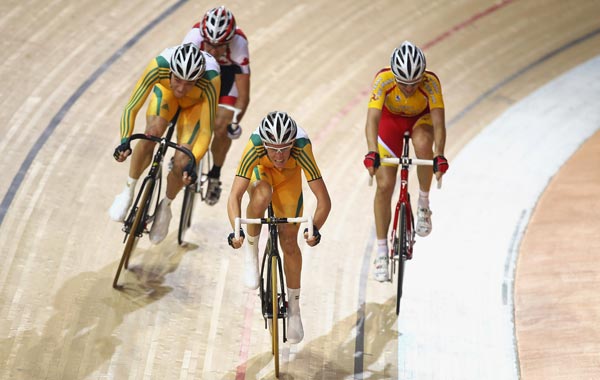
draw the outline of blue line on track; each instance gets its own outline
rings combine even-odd
[[[110,57],[98,67],[68,99],[54,116],[31,148],[12,181],[9,188],[0,205],[0,226],[1,226],[8,210],[26,175],[38,153],[49,139],[65,116],[73,106],[79,99],[101,75],[105,72],[128,50],[138,42],[141,38],[189,0],[179,0],[172,5],[150,22],[129,40]]]

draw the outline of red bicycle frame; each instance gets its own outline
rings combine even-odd
[[[381,163],[390,163],[400,165],[400,189],[399,198],[396,206],[391,234],[390,262],[392,275],[397,272],[397,293],[396,314],[399,315],[400,307],[400,300],[402,296],[405,261],[412,259],[414,241],[415,243],[414,221],[408,189],[409,166],[414,165],[433,165],[433,160],[428,160],[413,158],[409,158],[409,147],[410,133],[406,132],[403,137],[404,141],[402,157],[398,158],[382,158]],[[391,275],[388,280],[392,281]]]
[[[397,229],[399,225],[400,210],[402,205],[405,205],[406,214],[405,212],[406,239],[405,253],[407,261],[412,258],[412,254],[414,241],[414,218],[411,207],[410,196],[408,192],[408,183],[409,167],[413,160],[409,156],[409,143],[410,135],[408,131],[404,135],[403,154],[399,159],[399,163],[401,167],[400,172],[400,189],[398,202],[397,202],[394,215],[393,226],[391,233],[391,239],[392,243],[397,235]],[[393,259],[396,255],[400,255],[404,252],[395,252],[396,245],[391,243],[390,255],[390,259]]]

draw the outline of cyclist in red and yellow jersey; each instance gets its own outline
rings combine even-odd
[[[193,153],[197,162],[204,156],[209,146],[219,96],[220,82],[219,66],[213,57],[192,44],[185,44],[166,49],[149,63],[138,81],[122,115],[121,122],[121,144],[115,149],[114,156],[117,161],[123,162],[132,152],[128,139],[133,133],[136,116],[149,95],[150,99],[147,111],[145,133],[158,137],[164,134],[170,122],[176,123],[178,144],[190,149]],[[177,151],[174,156],[173,167],[167,178],[166,197],[160,201],[150,233],[150,241],[157,244],[166,237],[171,217],[170,204],[182,187],[192,182],[195,174],[192,169],[192,164],[184,153]],[[116,221],[123,221],[132,203],[136,182],[151,162],[155,143],[140,139],[133,150],[128,179],[124,189],[115,199],[109,211],[111,218]]]
[[[313,155],[311,143],[305,131],[297,126],[295,122],[287,113],[275,111],[269,113],[262,121],[258,129],[251,135],[239,164],[228,201],[228,214],[233,229],[235,217],[241,217],[241,200],[247,189],[250,199],[246,212],[246,218],[262,218],[270,202],[276,217],[301,217],[303,209],[303,203],[301,171],[303,171],[310,189],[316,197],[317,204],[313,219],[314,227],[313,237],[308,237],[305,229],[305,238],[310,246],[314,246],[320,242],[321,237],[319,230],[325,222],[330,212],[331,204],[329,194]],[[299,307],[302,261],[301,253],[297,240],[299,224],[281,224],[278,229],[280,242],[284,256],[284,269],[289,293],[288,316],[288,340],[292,343],[300,342],[304,335]],[[233,232],[228,236],[228,243],[235,249],[240,248],[244,240],[248,241],[245,254],[245,270],[244,285],[252,290],[259,287],[258,252],[258,242],[261,225],[248,225],[247,237],[242,232],[239,239],[235,239]]]
[[[402,153],[403,137],[405,131],[410,131],[417,158],[434,160],[434,169],[424,166],[418,166],[417,173],[420,188],[417,212],[417,220],[416,233],[420,236],[427,236],[431,231],[431,211],[429,205],[429,192],[434,172],[438,181],[448,168],[448,162],[444,155],[446,135],[444,105],[440,81],[434,73],[426,70],[426,61],[423,52],[411,42],[405,41],[392,53],[390,66],[379,71],[374,80],[371,97],[369,102],[365,132],[369,151],[365,157],[364,163],[371,176],[376,175],[377,187],[374,204],[377,244],[377,256],[375,263],[374,276],[380,282],[388,279],[388,253],[387,236],[391,218],[391,198],[396,185],[397,165],[380,164],[380,157],[400,157]]]

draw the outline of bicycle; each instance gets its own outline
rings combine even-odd
[[[388,263],[391,267],[389,273],[388,281],[393,282],[392,276],[397,272],[397,286],[396,315],[399,315],[400,307],[400,303],[403,291],[403,284],[405,265],[407,260],[411,260],[413,255],[413,247],[415,243],[414,214],[413,215],[408,188],[408,181],[409,167],[412,165],[424,165],[433,166],[433,160],[413,158],[409,157],[409,148],[410,132],[405,132],[404,137],[403,152],[400,158],[382,158],[380,163],[387,163],[400,165],[400,185],[399,198],[395,209],[391,235],[391,246]],[[438,188],[441,188],[441,182],[438,182]]]
[[[175,120],[169,124],[165,137],[159,137],[143,134],[134,134],[129,138],[129,142],[139,139],[152,141],[159,144],[155,154],[148,173],[144,179],[125,221],[122,229],[125,233],[124,240],[125,245],[122,256],[113,281],[113,288],[117,289],[119,287],[118,282],[120,274],[123,268],[128,269],[130,256],[137,241],[145,233],[149,233],[148,225],[153,222],[158,205],[162,186],[162,165],[166,152],[169,147],[182,152],[189,157],[193,165],[193,170],[196,170],[195,158],[190,150],[173,142],[170,141],[175,129]],[[182,206],[182,214],[190,207]]]
[[[278,320],[283,319],[283,342],[287,342],[286,331],[287,303],[285,289],[286,289],[282,267],[282,262],[278,247],[278,232],[277,225],[285,223],[308,223],[308,237],[313,236],[313,226],[312,217],[281,218],[275,217],[271,203],[268,205],[267,218],[257,218],[251,219],[239,217],[235,219],[235,238],[239,240],[241,224],[267,224],[269,235],[263,256],[260,277],[259,295],[261,302],[261,309],[265,323],[265,329],[270,328],[272,339],[272,353],[274,357],[275,377],[279,378],[279,339]]]

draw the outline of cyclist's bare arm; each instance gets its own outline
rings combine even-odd
[[[382,113],[381,109],[373,108],[368,108],[367,114],[367,118],[365,130],[366,137],[367,141],[368,151],[371,152],[378,152],[378,128]],[[377,169],[373,167],[368,168],[370,176],[374,175]]]
[[[249,186],[250,180],[246,178],[240,176],[236,176],[233,181],[228,201],[227,207],[228,215],[232,229],[235,230],[235,218],[240,217],[241,215],[241,202],[244,194]],[[232,247],[236,249],[241,247],[245,238],[241,236],[238,238],[234,238],[232,241]]]
[[[434,132],[434,157],[439,156],[444,156],[446,137],[445,116],[445,112],[444,108],[435,108],[430,111]],[[439,171],[435,173],[437,181],[440,180],[444,173]]]
[[[235,105],[240,111],[237,116],[237,123],[239,123],[244,115],[248,106],[250,99],[250,74],[245,74],[236,74],[235,77],[236,86],[238,90],[238,96]]]
[[[328,216],[331,209],[331,200],[326,186],[324,180],[321,178],[319,179],[308,182],[309,187],[317,199],[317,204],[313,219],[313,223],[316,228],[319,229],[323,226]],[[307,243],[310,247],[316,245],[318,242],[314,236],[309,237],[305,235],[305,239],[307,239]]]

